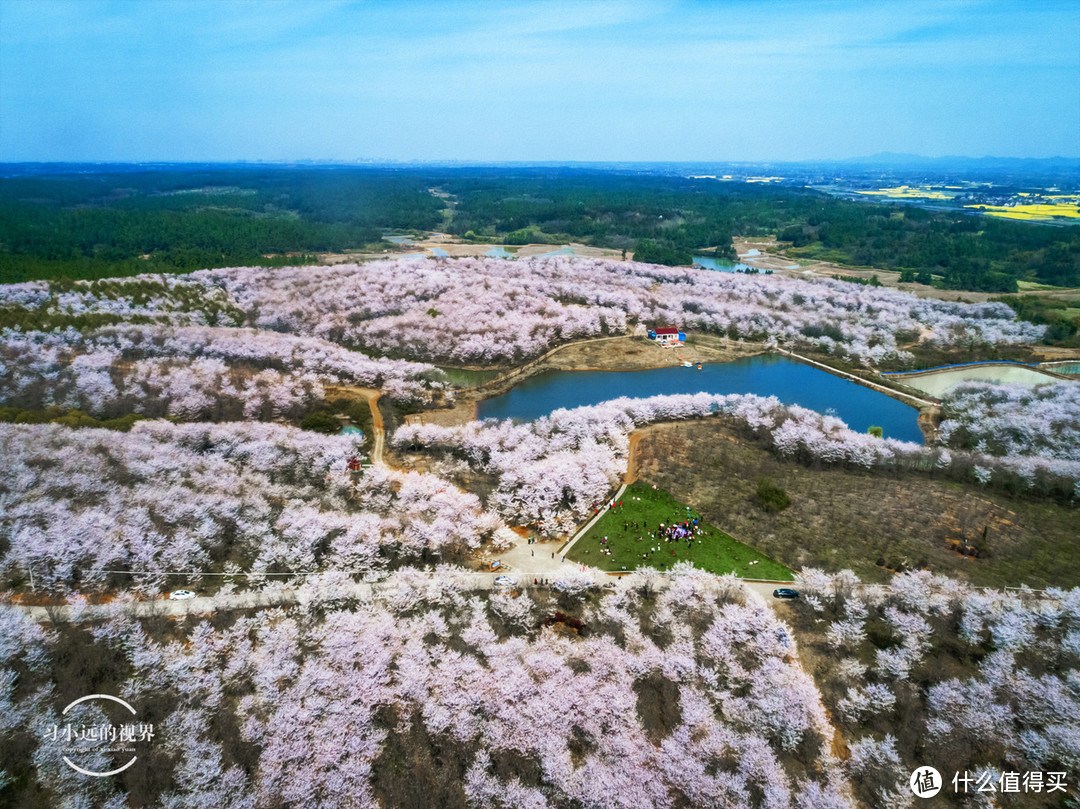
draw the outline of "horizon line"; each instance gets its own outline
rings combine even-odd
[[[880,153],[881,154],[838,158],[769,159],[733,159],[713,158],[691,159],[608,159],[586,160],[564,159],[537,159],[473,160],[457,158],[264,158],[217,158],[180,160],[160,159],[48,159],[0,160],[0,166],[36,165],[234,165],[238,164],[275,165],[311,164],[328,166],[431,165],[492,166],[508,165],[525,166],[630,165],[780,165],[854,163],[905,163],[959,161],[1000,161],[1027,162],[1080,161],[1080,155],[1055,155],[1047,157],[1026,157],[1002,155],[951,155],[934,157],[914,154]]]

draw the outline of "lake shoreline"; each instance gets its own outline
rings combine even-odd
[[[471,366],[457,369],[464,371],[498,370],[506,372],[483,384],[457,391],[452,407],[434,408],[406,417],[405,423],[421,423],[456,426],[476,420],[478,402],[501,395],[534,376],[549,371],[614,372],[633,372],[678,367],[685,361],[693,363],[720,363],[770,353],[763,343],[740,343],[712,335],[692,335],[694,342],[676,348],[666,349],[643,337],[620,335],[563,344],[522,365],[500,368]]]
[[[713,335],[690,334],[688,343],[667,350],[641,337],[622,336],[593,339],[564,344],[525,364],[507,369],[475,368],[459,369],[466,371],[505,371],[494,378],[477,385],[458,389],[451,406],[430,409],[405,417],[405,423],[419,423],[446,426],[459,426],[478,419],[485,401],[504,395],[538,375],[550,372],[595,372],[614,373],[652,371],[681,366],[685,362],[712,366],[765,355],[787,358],[795,364],[818,370],[883,395],[914,410],[921,440],[925,445],[934,445],[942,411],[937,404],[891,385],[885,379],[880,382],[858,373],[834,367],[820,360],[769,347],[762,343],[742,343]],[[918,440],[911,435],[905,440]],[[643,391],[641,395],[653,395]]]
[[[729,362],[703,362],[700,368],[673,366],[635,371],[633,375],[605,370],[585,372],[568,369],[549,370],[521,381],[500,395],[486,397],[476,403],[478,418],[513,418],[528,422],[545,416],[555,410],[594,406],[613,399],[706,393],[717,395],[751,394],[764,397],[773,396],[785,404],[839,417],[852,429],[862,432],[874,425],[883,427],[887,437],[923,444],[928,436],[918,427],[919,407],[913,406],[911,395],[893,396],[888,388],[797,355],[767,350],[751,357],[740,357]],[[931,401],[917,400],[919,405],[934,406]]]

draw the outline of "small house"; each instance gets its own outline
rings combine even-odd
[[[651,339],[665,345],[680,342],[685,342],[685,334],[675,327],[666,327],[648,331],[647,336]]]

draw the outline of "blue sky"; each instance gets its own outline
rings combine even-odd
[[[291,159],[765,161],[844,158],[888,151],[929,155],[1080,156],[1080,2],[917,2],[663,2],[300,2],[0,0],[0,160],[287,160]]]

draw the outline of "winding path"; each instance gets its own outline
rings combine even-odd
[[[371,461],[374,466],[386,466],[384,459],[385,437],[385,425],[377,403],[383,393],[376,389],[347,386],[326,385],[326,390],[336,395],[349,399],[362,399],[366,401],[371,411],[373,435],[373,446],[371,454]]]
[[[602,509],[579,530],[557,553],[560,555],[565,556],[577,541],[585,535],[607,512],[607,503],[621,499],[626,489],[628,484],[624,482],[611,498],[605,502],[605,507]]]

